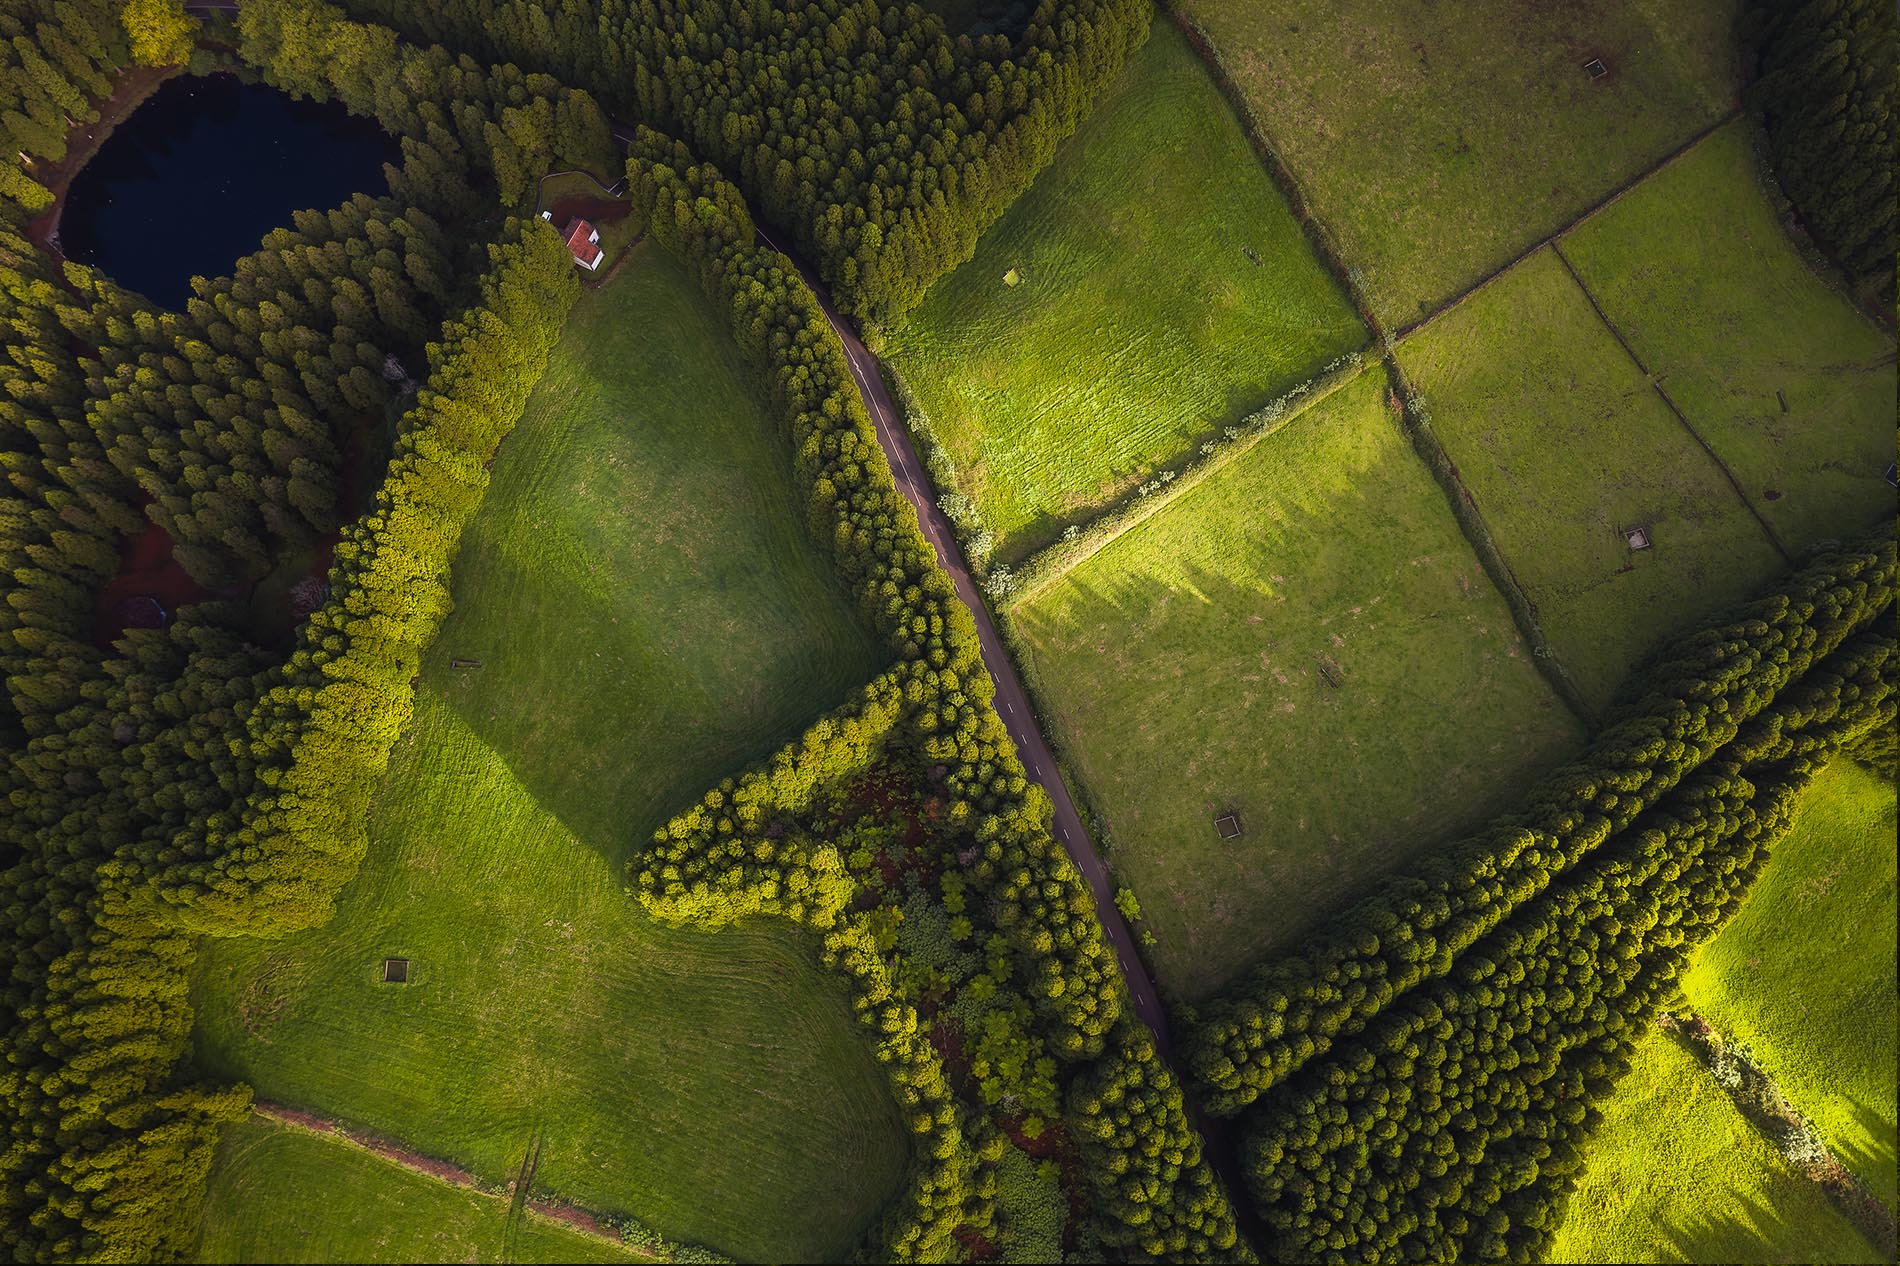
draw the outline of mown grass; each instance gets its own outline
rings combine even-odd
[[[1896,982],[1894,932],[1896,924],[1896,791],[1893,784],[1842,756],[1805,792],[1795,827],[1779,846],[1743,909],[1702,951],[1683,985],[1690,1002],[1725,1034],[1748,1047],[1794,1105],[1812,1119],[1835,1153],[1891,1206],[1896,1198]]]
[[[799,522],[783,449],[693,284],[648,245],[615,284],[582,298],[527,412],[495,461],[494,482],[456,563],[454,612],[424,662],[415,721],[398,745],[372,817],[369,855],[330,925],[280,942],[208,945],[197,985],[200,1062],[216,1075],[247,1079],[262,1097],[338,1117],[500,1182],[513,1175],[534,1130],[546,1139],[537,1179],[545,1191],[741,1257],[813,1260],[843,1253],[902,1179],[908,1149],[889,1092],[840,979],[821,968],[812,942],[777,923],[707,935],[654,926],[623,893],[625,857],[655,826],[721,776],[772,751],[879,666]],[[389,954],[412,960],[408,986],[379,984],[379,964]]]
[[[1010,562],[1047,543],[1085,512],[1363,342],[1363,331],[1338,287],[1322,267],[1209,77],[1178,33],[1159,21],[1152,36],[1031,188],[981,240],[973,260],[935,285],[920,308],[888,336],[888,356],[912,389],[959,472],[959,486],[999,541],[998,558]]]
[[[1895,512],[1895,493],[1883,474],[1893,460],[1896,382],[1893,341],[1822,280],[1793,248],[1759,177],[1748,124],[1739,121],[1721,130],[1564,239],[1562,247],[1603,309],[1702,436],[1737,477],[1747,495],[1792,549],[1850,535]]]
[[[1456,4],[1394,3],[1389,0],[1293,0],[1266,6],[1251,0],[1183,0],[1183,9],[1211,40],[1346,263],[1359,270],[1372,308],[1387,325],[1403,327],[1574,219],[1731,108],[1738,83],[1731,0],[1642,0],[1638,3],[1527,4],[1514,0],[1469,0]],[[1594,82],[1582,67],[1601,56],[1611,73]]]
[[[508,1198],[453,1187],[336,1140],[285,1127],[254,1117],[225,1132],[191,1260],[212,1263],[285,1262],[376,1263],[506,1261],[552,1263],[583,1262],[635,1262],[651,1260],[635,1251],[533,1216],[522,1216],[510,1235]]]
[[[1505,606],[1460,535],[1443,497],[1386,408],[1384,372],[1371,368],[1012,612],[1053,729],[1105,825],[1115,872],[1139,896],[1163,987],[1190,1000],[1206,996],[1259,955],[1288,947],[1340,903],[1411,858],[1502,809],[1524,782],[1579,743],[1579,728],[1538,674]],[[1228,808],[1240,811],[1246,834],[1223,842],[1212,818]]]
[[[1651,1262],[1732,1263],[1874,1262],[1876,1249],[1831,1205],[1818,1186],[1797,1175],[1723,1093],[1709,1072],[1672,1038],[1655,1032],[1639,1046],[1633,1067],[1604,1108],[1604,1120],[1586,1147],[1586,1171],[1568,1199],[1565,1221],[1544,1259],[1556,1263]]]
[[[1547,248],[1400,343],[1398,357],[1499,547],[1534,605],[1549,643],[1593,705],[1607,702],[1633,663],[1660,639],[1755,593],[1786,566],[1757,521],[1717,466],[1669,410],[1598,317],[1559,259]],[[1654,548],[1632,554],[1621,529],[1647,526]]]

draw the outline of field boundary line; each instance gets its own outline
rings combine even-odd
[[[252,1114],[277,1126],[328,1140],[376,1157],[412,1175],[509,1204],[509,1225],[518,1230],[517,1211],[559,1225],[575,1233],[605,1242],[656,1261],[671,1262],[687,1257],[694,1261],[722,1262],[728,1260],[698,1246],[679,1256],[666,1249],[653,1249],[625,1238],[609,1217],[570,1203],[528,1197],[514,1189],[514,1182],[500,1189],[481,1181],[472,1172],[450,1163],[428,1158],[392,1140],[364,1131],[354,1130],[333,1119],[266,1101],[253,1102]]]
[[[1591,731],[1597,716],[1545,637],[1535,608],[1492,535],[1478,506],[1420,409],[1397,356],[1398,337],[1384,326],[1324,225],[1310,209],[1302,187],[1228,71],[1213,41],[1178,6],[1180,0],[1162,0],[1169,14],[1202,61],[1239,123],[1268,175],[1286,197],[1313,250],[1343,287],[1380,349],[1391,392],[1398,398],[1401,427],[1445,496],[1454,520],[1486,575],[1505,602],[1520,635],[1532,651],[1532,661],[1563,704]],[[1554,240],[1740,115],[1738,106],[1574,221],[1441,306],[1445,311]]]
[[[1496,280],[1523,263],[1547,246],[1552,247],[1653,177],[1686,156],[1716,133],[1742,117],[1745,111],[1739,106],[1734,106],[1718,119],[1702,128],[1681,145],[1632,177],[1571,221],[1548,235],[1475,282],[1469,287],[1398,330],[1393,336],[1396,341],[1405,339],[1460,305]]]
[[[1439,440],[1426,410],[1393,352],[1385,358],[1391,393],[1396,400],[1402,427],[1416,453],[1446,496],[1454,519],[1481,566],[1511,614],[1519,633],[1532,652],[1531,660],[1555,694],[1589,732],[1595,730],[1599,716],[1549,642],[1538,617],[1537,609],[1491,532],[1476,499],[1463,480],[1455,462]]]
[[[1574,265],[1562,250],[1560,243],[1552,241],[1551,249],[1598,318],[1679,423],[1719,470],[1758,524],[1770,543],[1788,564],[1793,565],[1794,556],[1750,497],[1734,472],[1689,420],[1663,386],[1660,374],[1652,373],[1620,330],[1608,316]]]
[[[1071,541],[1059,540],[1031,554],[1010,570],[1018,582],[999,601],[1004,612],[1011,614],[1122,537],[1249,452],[1262,441],[1279,432],[1305,412],[1372,369],[1374,362],[1363,358],[1350,366],[1314,377],[1294,389],[1298,399],[1277,418],[1226,443],[1218,444],[1213,454],[1200,461],[1190,461],[1177,476],[1147,495],[1137,494],[1104,508],[1100,514],[1082,524],[1080,534]]]

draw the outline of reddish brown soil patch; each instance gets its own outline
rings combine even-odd
[[[997,1247],[989,1238],[966,1226],[955,1228],[951,1235],[965,1250],[964,1259],[970,1261],[981,1261],[994,1259],[998,1252]]]
[[[150,627],[160,622],[146,617],[149,606],[141,599],[155,600],[167,623],[180,607],[210,598],[234,596],[242,591],[213,591],[194,580],[173,557],[173,540],[165,529],[149,520],[142,531],[122,544],[120,571],[100,589],[95,601],[94,643],[100,650],[110,650],[112,641],[130,627]]]
[[[558,227],[564,226],[575,217],[585,218],[597,224],[610,223],[626,218],[631,212],[631,203],[625,200],[577,194],[569,194],[556,199],[550,208],[553,223]]]
[[[26,235],[36,246],[57,258],[64,259],[56,242],[63,202],[74,176],[89,161],[112,130],[150,96],[163,81],[183,71],[183,66],[159,67],[131,66],[114,77],[111,94],[96,105],[100,116],[96,122],[76,125],[66,134],[67,154],[57,165],[37,165],[30,175],[54,194],[54,202],[26,225]]]

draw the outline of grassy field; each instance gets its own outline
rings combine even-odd
[[[1778,848],[1744,908],[1700,954],[1683,987],[1693,1005],[1726,1034],[1749,1047],[1793,1103],[1814,1121],[1835,1152],[1891,1206],[1896,1198],[1896,984],[1894,944],[1896,917],[1896,791],[1892,784],[1843,757],[1836,760],[1805,793],[1796,827]]]
[[[982,239],[973,260],[935,285],[922,306],[889,336],[889,358],[912,388],[959,472],[959,484],[999,542],[998,557],[1010,562],[1047,542],[1098,504],[1364,341],[1362,329],[1333,280],[1325,273],[1209,77],[1177,32],[1158,21],[1153,35],[1032,187]]]
[[[1524,781],[1575,748],[1580,731],[1535,669],[1505,607],[1460,535],[1443,497],[1386,408],[1384,372],[1371,368],[1013,612],[1053,726],[1106,825],[1118,878],[1134,888],[1158,944],[1152,955],[1164,986],[1190,1000],[1206,996],[1258,955],[1287,946],[1345,899],[1423,850],[1471,827],[1508,802]],[[1241,812],[1245,836],[1224,843],[1211,822],[1225,808]]]
[[[1586,1147],[1587,1166],[1578,1188],[1569,1197],[1565,1221],[1545,1259],[1555,1263],[1648,1262],[1733,1263],[1874,1262],[1875,1250],[1812,1183],[1798,1176],[1742,1116],[1704,1067],[1667,1035],[1653,1034],[1639,1048],[1631,1071],[1604,1109],[1604,1121]]]
[[[1730,109],[1737,85],[1733,0],[1603,0],[1551,5],[1492,0],[1439,5],[1415,0],[1293,0],[1266,6],[1251,0],[1184,0],[1183,9],[1208,36],[1347,264],[1360,270],[1372,309],[1390,326],[1404,326],[1569,222]],[[1591,58],[1603,58],[1610,73],[1593,81],[1583,68]]]
[[[1675,418],[1597,316],[1558,258],[1546,249],[1402,342],[1398,355],[1414,387],[1424,398],[1435,429],[1530,600],[1554,650],[1590,700],[1600,705],[1611,697],[1629,667],[1657,640],[1754,593],[1785,566],[1753,516],[1714,463]],[[1620,529],[1646,525],[1655,544],[1647,552],[1631,553]]]
[[[210,1263],[285,1262],[367,1262],[394,1263],[506,1261],[541,1263],[647,1261],[643,1255],[536,1217],[524,1217],[510,1236],[508,1199],[458,1188],[427,1178],[345,1143],[253,1118],[226,1132],[191,1260]]]
[[[399,743],[372,818],[370,854],[330,925],[280,942],[209,945],[197,984],[200,1063],[217,1075],[248,1079],[263,1097],[340,1118],[497,1180],[512,1176],[533,1130],[542,1131],[541,1189],[743,1258],[811,1260],[843,1252],[902,1180],[907,1148],[887,1086],[839,978],[822,969],[810,941],[776,923],[711,935],[654,926],[621,891],[628,849],[718,777],[770,752],[878,667],[798,522],[782,447],[740,377],[734,353],[682,272],[649,245],[613,285],[581,299],[548,371],[494,465],[494,484],[457,561],[454,612],[424,664],[414,724]],[[381,985],[378,967],[391,954],[412,960],[407,986]]]
[[[1878,518],[1895,516],[1895,494],[1883,473],[1894,457],[1894,342],[1819,278],[1792,246],[1757,174],[1748,123],[1726,127],[1563,240],[1562,247],[1606,313],[1704,438],[1734,473],[1748,495],[1791,549],[1861,531]]]

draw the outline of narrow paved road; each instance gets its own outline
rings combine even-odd
[[[867,349],[847,319],[834,308],[822,282],[791,249],[763,226],[755,226],[759,239],[791,260],[817,295],[828,321],[843,343],[853,375],[899,489],[916,511],[919,524],[975,621],[983,658],[996,686],[995,705],[1030,776],[1047,791],[1053,805],[1053,831],[1090,886],[1104,930],[1117,955],[1138,1014],[1154,1034],[1163,1057],[1173,1063],[1165,1010],[1135,946],[1134,937],[1116,904],[1107,869],[1094,850],[992,618],[984,595],[969,573],[949,521],[937,504],[923,465],[891,399],[874,354]]]

